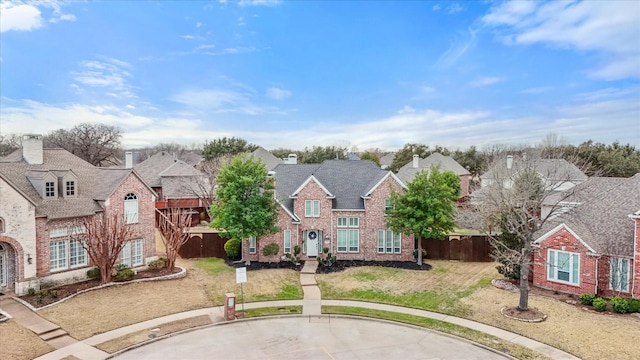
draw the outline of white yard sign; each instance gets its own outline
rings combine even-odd
[[[247,281],[247,276],[246,267],[242,267],[240,268],[236,268],[236,283],[240,284],[248,282]]]

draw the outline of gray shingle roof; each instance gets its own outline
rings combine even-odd
[[[441,171],[452,171],[458,176],[471,174],[471,173],[451,157],[443,155],[434,151],[431,155],[424,159],[419,159],[417,168],[413,168],[413,160],[403,166],[397,173],[398,178],[406,184],[414,179],[418,172],[424,170],[429,170],[432,165],[439,166]]]
[[[257,160],[261,160],[265,165],[265,166],[268,171],[272,170],[278,165],[283,163],[282,160],[278,158],[271,153],[265,149],[260,147],[251,153],[252,157]]]
[[[293,207],[293,200],[289,198],[312,174],[335,198],[333,204],[333,209],[364,209],[364,201],[362,197],[366,195],[368,191],[386,175],[388,171],[380,169],[376,164],[370,161],[334,160],[328,160],[320,164],[279,165],[275,168],[276,188],[276,195],[279,201],[291,211]]]
[[[513,161],[512,170],[508,172],[506,157],[500,160],[486,172],[480,176],[483,179],[508,178],[504,174],[510,173],[514,174],[524,167],[533,168],[544,178],[548,180],[563,181],[574,181],[581,182],[587,180],[587,175],[585,174],[573,164],[563,159],[533,159],[524,161],[520,158],[514,156]]]
[[[634,234],[634,221],[627,216],[632,214],[640,209],[640,173],[630,178],[606,181],[600,181],[592,187],[587,189],[581,196],[588,199],[572,210],[546,222],[543,227],[536,235],[540,237],[560,224],[564,224],[572,230],[589,246],[597,253],[622,256],[633,256]]]
[[[161,187],[161,180],[160,173],[178,161],[173,154],[163,151],[153,155],[149,158],[133,167],[147,184],[152,187]]]
[[[90,215],[102,210],[99,201],[106,199],[132,170],[128,169],[98,168],[63,149],[43,149],[43,164],[28,164],[22,160],[22,151],[19,150],[0,160],[0,172],[5,178],[9,179],[11,183],[36,204],[36,216],[45,216],[51,219],[76,217]],[[77,196],[72,198],[64,198],[61,194],[64,189],[58,189],[59,197],[52,199],[43,199],[34,185],[41,186],[41,182],[30,180],[29,175],[34,176],[38,173],[42,174],[47,171],[59,175],[72,171],[77,177]]]
[[[390,153],[381,157],[379,160],[381,166],[385,166],[386,164],[387,168],[393,161],[395,157],[396,153]]]

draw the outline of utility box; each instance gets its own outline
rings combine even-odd
[[[224,319],[228,321],[231,320],[235,320],[236,318],[236,297],[234,293],[225,293],[224,304]]]

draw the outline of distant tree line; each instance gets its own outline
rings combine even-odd
[[[587,175],[595,175],[611,177],[629,177],[640,172],[640,150],[633,145],[616,142],[609,145],[588,140],[578,145],[570,145],[554,134],[549,134],[535,147],[527,145],[493,145],[479,150],[475,145],[463,150],[451,150],[438,145],[432,146],[419,143],[408,143],[396,152],[389,169],[395,172],[412,160],[414,153],[424,159],[435,152],[450,156],[468,170],[476,181],[481,174],[485,172],[496,157],[509,153],[514,154],[541,150],[542,156],[546,158],[561,158],[571,161],[578,162],[576,166],[588,168]],[[96,166],[111,166],[122,162],[124,151],[121,145],[122,132],[118,127],[101,124],[83,123],[69,129],[59,129],[44,135],[44,147],[63,148]],[[179,158],[188,153],[196,153],[203,156],[206,161],[231,157],[240,153],[255,151],[259,146],[237,137],[222,137],[209,141],[205,141],[203,145],[194,144],[189,146],[173,143],[163,143],[147,148],[134,149],[138,156],[137,162],[142,161],[160,151],[167,151],[174,154]],[[347,159],[348,150],[346,146],[308,146],[301,150],[278,148],[270,151],[277,158],[285,158],[290,154],[296,154],[298,162],[303,164],[318,163],[331,159]],[[0,157],[8,155],[20,147],[20,136],[16,134],[0,135]],[[362,160],[370,160],[379,165],[380,158],[388,153],[380,149],[371,149],[358,154]]]

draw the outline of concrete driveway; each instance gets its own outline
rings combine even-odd
[[[294,359],[314,360],[319,359],[452,359],[504,359],[509,357],[496,353],[463,340],[444,335],[427,329],[375,320],[338,317],[287,317],[233,322],[185,333],[157,341],[150,344],[124,353],[116,358],[121,359],[269,359],[277,360]]]

